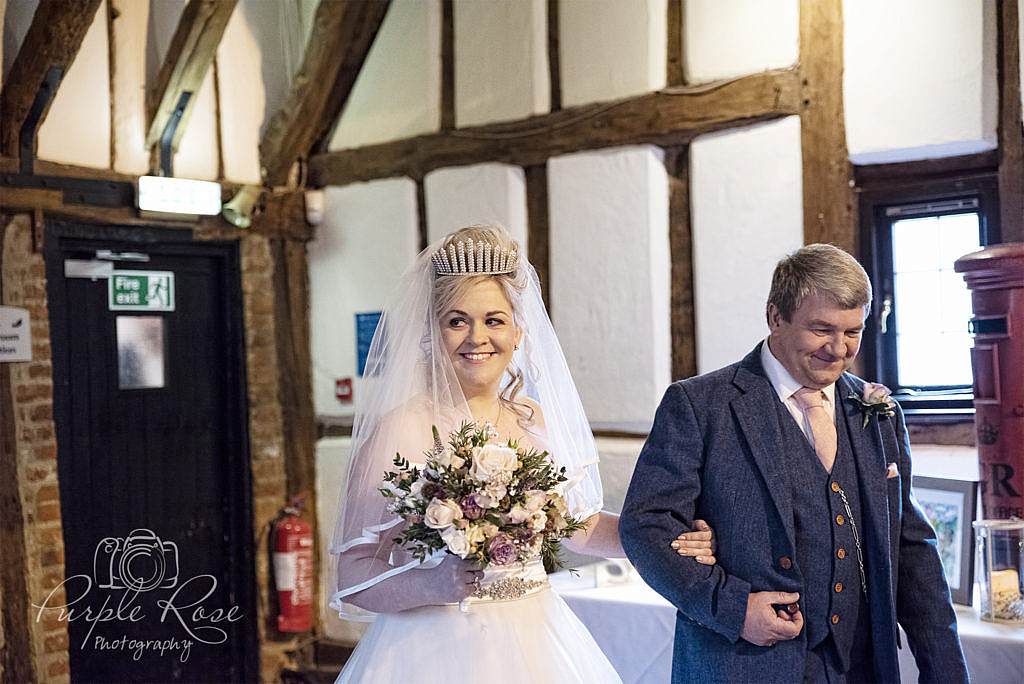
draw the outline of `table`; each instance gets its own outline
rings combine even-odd
[[[628,565],[620,565],[621,575],[613,585],[604,581],[606,574],[599,563],[581,569],[578,578],[563,571],[551,576],[551,584],[590,631],[626,684],[667,684],[670,680],[676,610],[673,606],[647,586]],[[961,639],[973,684],[1024,683],[1024,627],[985,622],[977,618],[976,608],[957,606],[956,610]],[[899,654],[902,682],[917,682],[918,672],[905,638]]]

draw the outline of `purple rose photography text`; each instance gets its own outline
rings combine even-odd
[[[130,653],[133,660],[138,661],[147,653],[163,656],[174,655],[182,662],[188,661],[194,646],[223,644],[228,638],[227,626],[244,618],[238,606],[223,607],[212,605],[218,586],[218,579],[212,574],[201,574],[185,579],[179,578],[178,547],[174,542],[163,540],[150,529],[135,529],[125,537],[106,537],[95,548],[93,574],[78,574],[68,577],[52,589],[41,604],[33,603],[38,623],[48,611],[56,612],[58,621],[87,623],[88,629],[80,645],[81,649],[91,648],[97,651]],[[134,638],[131,626],[145,623],[147,636],[151,635],[154,620],[160,625],[167,625],[167,633],[157,638]],[[98,624],[126,626],[125,632],[115,636],[94,633]],[[148,614],[142,602],[156,607],[156,614]],[[64,603],[58,598],[62,589],[64,593]]]

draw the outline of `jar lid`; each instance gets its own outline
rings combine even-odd
[[[1024,530],[1024,519],[1015,518],[1007,520],[995,519],[981,520],[973,521],[973,528],[978,529],[1009,530]]]

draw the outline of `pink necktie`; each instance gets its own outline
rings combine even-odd
[[[816,454],[827,471],[831,472],[835,459],[837,448],[837,435],[834,422],[824,406],[824,393],[818,389],[804,387],[792,395],[802,410],[810,425]]]

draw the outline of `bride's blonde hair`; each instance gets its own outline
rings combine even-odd
[[[519,314],[519,299],[526,288],[528,276],[521,259],[512,272],[500,274],[462,275],[436,275],[432,291],[435,316],[438,317],[477,284],[491,279],[499,285],[511,305],[513,321],[517,328],[526,332]],[[533,407],[517,398],[525,383],[523,371],[512,360],[506,370],[510,380],[499,391],[498,399],[501,406],[516,415],[518,424],[525,429],[533,425],[535,414]],[[442,249],[446,250],[454,243],[471,240],[475,243],[488,243],[494,247],[515,250],[517,254],[522,254],[521,247],[503,227],[495,225],[473,225],[461,229],[449,235],[443,242]]]

